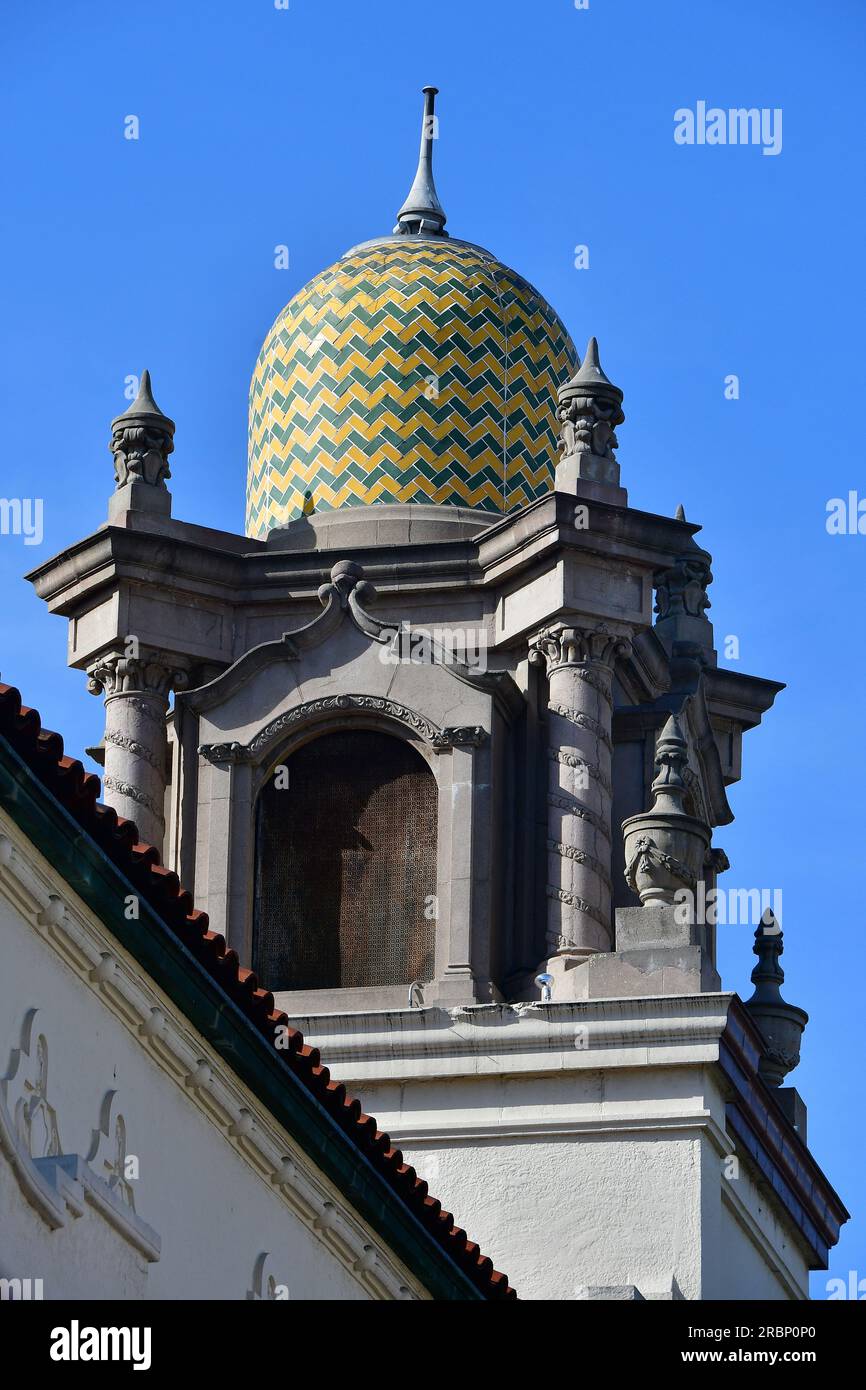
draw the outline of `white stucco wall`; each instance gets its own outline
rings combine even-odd
[[[587,1289],[635,1286],[646,1299],[795,1299],[808,1297],[807,1255],[792,1225],[726,1131],[724,1077],[712,1062],[726,1014],[726,995],[686,1000],[607,1001],[518,1012],[508,1010],[464,1011],[452,1020],[440,1011],[404,1012],[364,1019],[359,1015],[326,1015],[300,1020],[310,1038],[327,1050],[333,1073],[350,1086],[436,1193],[509,1278],[521,1299],[574,1299]],[[579,1051],[572,1040],[583,1019],[591,1046]]]
[[[115,1091],[111,1123],[121,1113],[126,1125],[127,1153],[136,1157],[139,1175],[131,1184],[136,1215],[156,1240],[158,1259],[136,1245],[136,1224],[121,1201],[101,1212],[80,1185],[69,1187],[70,1202],[57,1199],[63,1222],[53,1228],[20,1175],[33,1176],[8,1141],[0,1155],[0,1278],[41,1278],[45,1298],[245,1299],[254,1293],[256,1264],[268,1253],[258,1290],[266,1293],[268,1276],[287,1289],[290,1300],[335,1300],[425,1296],[425,1291],[182,1017],[8,821],[0,820],[0,938],[4,947],[0,976],[0,1077],[6,1077],[7,1131],[21,1125],[21,1102],[34,1101],[39,1037],[47,1042],[47,1103],[54,1109],[62,1154],[88,1155],[108,1091]],[[34,1157],[45,1151],[46,1107],[37,1105]],[[142,1037],[150,1006],[162,1010],[158,1040]],[[113,1132],[90,1166],[96,1172],[113,1152]],[[37,1009],[30,1031],[30,1056],[22,1049],[22,1028]],[[135,990],[144,990],[144,1026],[132,1003]],[[278,1179],[284,1157],[292,1159],[284,1185]]]

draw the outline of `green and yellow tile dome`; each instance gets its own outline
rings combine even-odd
[[[427,89],[419,170],[393,235],[352,249],[295,295],[277,318],[258,356],[250,391],[247,534],[258,537],[305,514],[349,506],[383,503],[436,503],[505,512],[526,504],[551,489],[557,457],[556,393],[579,362],[564,324],[537,290],[483,249],[448,237],[431,173],[434,89]]]

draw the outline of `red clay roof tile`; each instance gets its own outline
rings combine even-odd
[[[227,948],[224,936],[210,931],[207,914],[195,908],[190,893],[182,887],[175,873],[161,865],[159,851],[139,841],[135,824],[118,817],[113,809],[98,802],[100,779],[84,770],[82,762],[64,755],[62,736],[42,727],[38,712],[22,705],[18,689],[0,683],[0,732],[36,776],[135,885],[157,913],[193,953],[201,965],[250,1020],[268,1042],[273,1043],[278,1028],[288,1027],[288,1015],[275,1010],[273,993],[261,987],[254,972],[241,966],[235,951]],[[436,1199],[429,1196],[427,1185],[403,1159],[402,1151],[391,1147],[389,1136],[377,1130],[375,1119],[362,1113],[359,1100],[348,1095],[342,1083],[332,1081],[317,1049],[305,1045],[301,1032],[288,1028],[288,1047],[282,1047],[277,1054],[379,1171],[433,1237],[489,1300],[516,1299],[505,1275],[497,1271]]]

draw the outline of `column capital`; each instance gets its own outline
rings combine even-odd
[[[584,668],[596,667],[612,672],[617,659],[629,655],[632,645],[628,638],[614,632],[605,623],[581,625],[575,625],[559,622],[543,628],[529,643],[529,662],[544,667],[548,678],[557,670],[564,667]]]
[[[145,695],[167,700],[170,690],[183,689],[188,682],[188,674],[170,653],[155,651],[141,651],[138,656],[128,656],[124,653],[110,652],[103,655],[88,670],[88,691],[95,695],[104,694],[106,699],[122,695]]]
[[[105,767],[103,784],[108,802],[119,815],[135,824],[140,840],[162,851],[165,826],[164,812],[168,757],[166,718],[169,692],[185,685],[189,678],[172,654],[151,648],[141,648],[129,638],[123,651],[107,651],[88,670],[90,693],[105,695]]]

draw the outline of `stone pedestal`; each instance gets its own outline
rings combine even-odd
[[[619,483],[620,470],[616,461],[589,453],[567,455],[557,464],[555,475],[555,491],[568,493],[586,501],[601,501],[611,505],[627,507],[628,503],[628,493]]]
[[[106,799],[119,816],[135,822],[141,842],[153,845],[162,853],[165,829],[164,802],[167,777],[167,741],[166,720],[169,690],[185,684],[185,676],[165,657],[131,657],[109,654],[89,671],[91,694],[104,693],[106,718],[104,739],[105,767],[103,782]]]
[[[108,524],[123,525],[126,514],[131,511],[146,512],[153,516],[170,517],[172,502],[171,494],[166,487],[155,487],[143,481],[132,479],[111,494],[108,506]]]
[[[611,766],[612,678],[615,659],[629,650],[629,642],[603,625],[581,628],[557,624],[543,630],[530,646],[530,661],[545,668],[549,684],[547,740],[548,778],[547,896],[548,902],[548,969],[554,974],[564,966],[554,959],[565,955],[571,964],[612,948],[611,911]]]

